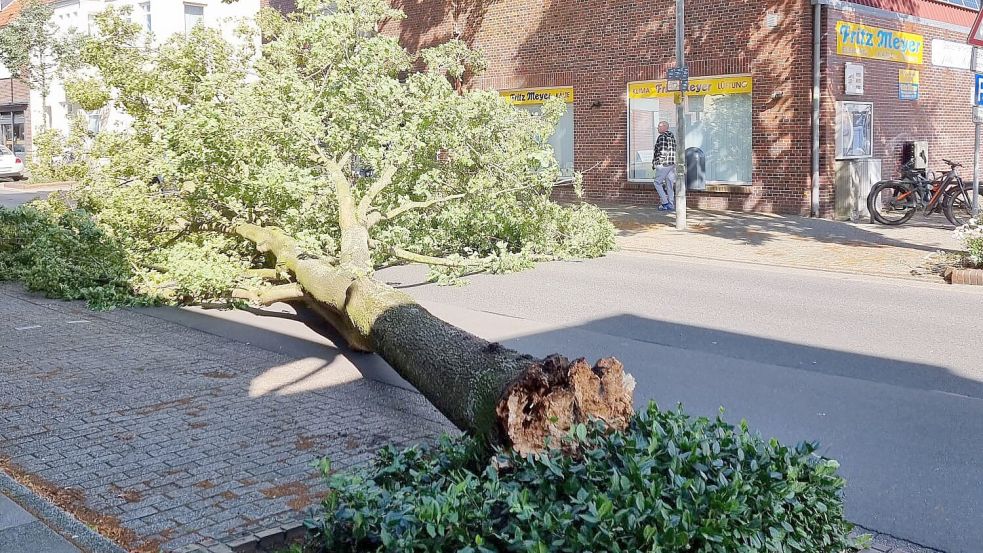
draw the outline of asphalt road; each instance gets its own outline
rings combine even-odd
[[[424,284],[425,270],[419,267],[397,267],[380,272],[379,277],[409,293],[442,318],[482,336],[538,356],[559,352],[571,357],[617,356],[637,379],[636,399],[640,405],[654,399],[665,408],[681,402],[689,413],[714,416],[722,406],[731,421],[745,419],[764,435],[788,441],[819,440],[824,454],[839,460],[848,483],[846,495],[847,516],[860,525],[950,553],[983,552],[983,390],[983,290],[718,262],[702,262],[658,255],[619,253],[594,261],[545,264],[534,270],[512,275],[475,276],[467,287],[440,287]],[[158,310],[161,317],[293,355],[324,356],[333,342],[285,314],[274,318],[240,311]],[[391,381],[397,377],[377,357],[348,354],[338,362],[353,362],[366,376]],[[23,194],[0,191],[0,205],[15,205],[25,200]]]
[[[38,194],[34,192],[26,192],[11,190],[4,190],[0,189],[0,207],[11,208],[15,207],[38,197]]]
[[[570,357],[618,356],[638,381],[636,399],[641,404],[653,399],[666,408],[681,402],[689,413],[713,416],[723,406],[730,420],[745,419],[763,434],[788,441],[819,440],[824,454],[839,460],[848,483],[846,501],[848,518],[866,527],[952,553],[983,552],[983,367],[983,290],[713,262],[683,261],[669,256],[620,254],[586,262],[546,264],[532,271],[512,275],[476,276],[466,288],[420,285],[425,273],[419,266],[384,270],[379,276],[413,295],[438,315],[480,335],[539,356],[558,351]]]

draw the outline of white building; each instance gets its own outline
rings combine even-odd
[[[227,38],[232,38],[237,19],[254,17],[262,4],[268,3],[260,0],[239,0],[229,5],[218,0],[196,0],[192,1],[172,0],[49,0],[48,4],[54,9],[53,21],[63,32],[73,28],[83,34],[95,30],[95,15],[110,6],[120,8],[129,5],[132,9],[131,18],[151,35],[155,44],[159,44],[174,34],[187,32],[199,23],[209,26],[222,29]],[[50,127],[67,133],[69,128],[70,118],[81,111],[67,100],[63,83],[58,80],[52,84],[47,103],[48,117],[43,117],[41,93],[36,90],[30,91],[28,122],[31,128],[27,140],[42,129],[46,120],[50,121]],[[126,124],[126,119],[108,109],[85,114],[89,119],[90,131],[96,132],[100,130]],[[5,11],[20,8],[16,0],[0,0],[0,20],[4,19]],[[10,72],[0,65],[0,80],[10,78]]]

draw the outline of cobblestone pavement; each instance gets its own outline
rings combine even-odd
[[[79,492],[85,507],[113,517],[144,542],[158,542],[168,551],[187,544],[224,542],[243,532],[269,526],[270,521],[295,518],[315,503],[323,488],[309,464],[322,455],[330,456],[338,469],[367,461],[379,445],[418,443],[450,429],[449,424],[418,394],[363,379],[351,365],[312,359],[291,359],[272,352],[160,320],[135,311],[92,312],[79,304],[44,299],[26,293],[16,285],[0,283],[0,457],[56,486]],[[870,553],[926,553],[933,551],[868,531],[875,536]]]
[[[938,254],[939,250],[959,250],[961,245],[953,238],[952,227],[939,215],[925,220],[919,215],[908,225],[900,227],[843,222],[795,216],[752,213],[688,210],[689,232],[675,231],[673,216],[649,207],[621,206],[603,206],[618,229],[618,245],[625,251],[662,254],[856,274],[916,279],[937,282],[943,281],[933,268],[940,260]]]
[[[0,283],[0,457],[58,487],[79,491],[83,506],[114,517],[142,541],[155,541],[170,549],[207,538],[224,539],[287,513],[299,513],[316,503],[322,487],[310,463],[327,454],[339,468],[366,461],[380,445],[418,443],[450,429],[449,424],[419,395],[364,379],[350,364],[311,359],[291,359],[272,352],[166,322],[131,310],[95,313],[80,304],[49,300],[25,293],[19,286]]]

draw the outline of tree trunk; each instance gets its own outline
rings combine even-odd
[[[460,429],[494,444],[508,446],[524,454],[542,450],[547,440],[556,446],[573,425],[599,417],[615,428],[624,428],[633,413],[632,396],[635,382],[615,359],[602,360],[593,368],[581,359],[572,363],[557,355],[542,361],[482,339],[437,318],[406,295],[366,275],[303,255],[293,240],[277,229],[241,224],[235,232],[256,243],[258,249],[272,253],[294,276],[308,297],[308,302],[357,349],[375,351]],[[366,255],[354,255],[356,266]]]

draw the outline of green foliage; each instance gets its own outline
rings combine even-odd
[[[41,0],[28,0],[17,15],[7,24],[0,29],[0,64],[8,68],[13,76],[24,80],[34,89],[39,91],[42,97],[42,108],[46,104],[52,82],[78,64],[81,35],[72,30],[61,34],[52,20],[53,9]]]
[[[146,37],[124,9],[110,8],[95,17],[98,30],[81,47],[82,70],[67,80],[70,99],[86,107],[110,106],[132,117],[132,127],[126,131],[106,130],[85,140],[78,167],[40,167],[39,174],[69,173],[80,183],[72,193],[73,204],[92,213],[97,224],[117,242],[135,268],[131,287],[182,302],[227,297],[230,287],[243,283],[233,273],[268,262],[240,241],[219,236],[213,230],[244,222],[281,228],[313,256],[338,257],[340,240],[339,181],[347,181],[354,203],[367,202],[367,211],[357,217],[370,230],[373,263],[378,267],[400,262],[399,250],[435,257],[483,262],[463,270],[501,272],[528,268],[535,260],[598,256],[613,248],[613,228],[600,210],[587,206],[561,206],[549,201],[559,170],[547,140],[563,108],[562,102],[545,106],[541,117],[508,106],[496,92],[464,90],[461,80],[482,70],[481,56],[457,40],[411,55],[392,36],[375,32],[380,22],[402,17],[386,0],[305,1],[289,16],[268,9],[238,27],[237,38],[228,41],[218,30],[201,27],[170,37],[157,48],[145,48]],[[43,136],[41,146],[55,156],[73,137]],[[442,271],[457,282],[458,269]],[[389,185],[372,191],[389,174]]]
[[[76,210],[59,213],[47,213],[31,207],[22,207],[12,210],[0,208],[0,280],[20,280],[31,290],[44,293],[47,297],[86,300],[92,308],[101,309],[113,306],[147,303],[146,299],[138,299],[131,294],[129,283],[131,272],[125,256],[118,246],[86,212]]]
[[[36,182],[47,182],[80,181],[90,174],[90,157],[88,153],[89,141],[85,118],[77,117],[71,121],[71,128],[67,137],[60,131],[52,129],[45,130],[35,135],[33,140],[34,152],[28,164],[32,179]]]
[[[963,243],[967,253],[967,261],[971,266],[983,268],[983,217],[971,221],[955,230],[955,237]]]
[[[321,464],[331,487],[319,519],[307,522],[320,551],[460,551],[464,552],[527,551],[715,552],[724,553],[771,552],[834,553],[862,549],[866,541],[849,538],[852,527],[843,517],[842,493],[845,481],[837,474],[838,463],[815,456],[816,444],[802,444],[792,448],[750,433],[744,423],[736,428],[719,419],[691,418],[678,411],[661,411],[653,404],[637,415],[626,432],[608,432],[601,423],[576,426],[562,449],[527,458],[499,452],[491,462],[471,438],[443,438],[434,450],[383,448],[370,468],[332,475],[329,461]]]

